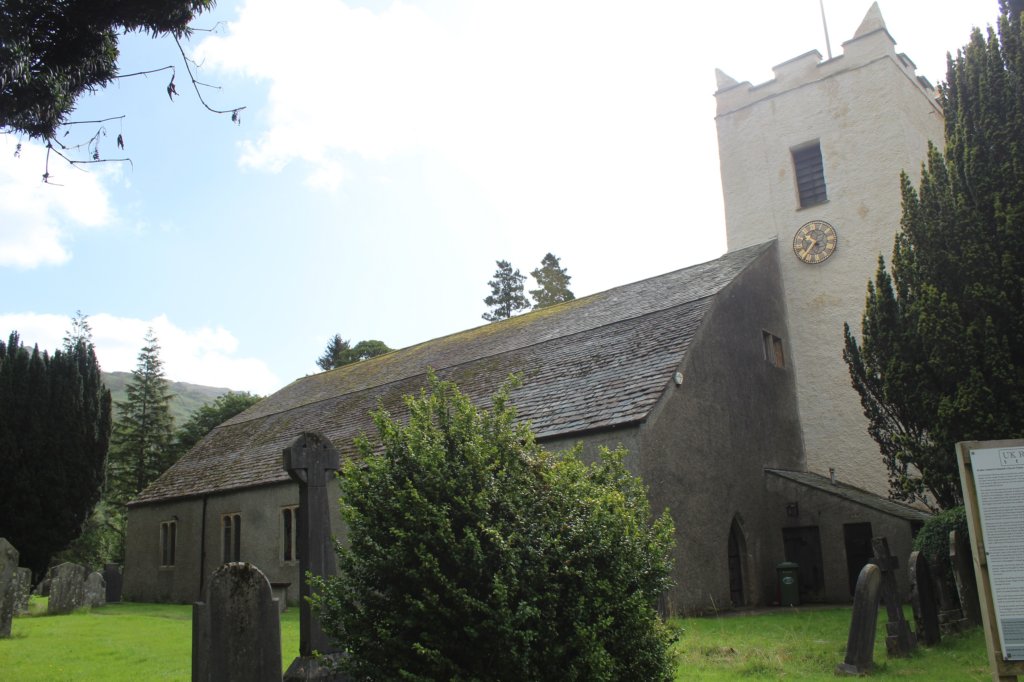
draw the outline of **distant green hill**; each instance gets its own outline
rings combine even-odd
[[[170,391],[173,397],[170,403],[170,410],[176,427],[183,423],[191,414],[195,410],[207,402],[211,402],[221,395],[227,393],[232,389],[198,385],[182,382],[176,382],[170,381]],[[131,372],[102,372],[104,383],[111,392],[114,403],[114,419],[118,418],[116,403],[126,399],[125,386],[131,377]]]

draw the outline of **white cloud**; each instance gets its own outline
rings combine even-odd
[[[15,158],[16,138],[4,134],[0,139],[0,267],[33,268],[45,265],[60,265],[72,257],[69,245],[78,230],[101,227],[109,223],[113,214],[107,191],[102,182],[107,171],[84,172],[69,166],[61,159],[52,159],[49,166],[51,186],[42,182],[42,175],[46,169],[46,149],[30,142],[22,142],[20,154]]]
[[[136,367],[138,354],[143,345],[146,332],[151,327],[157,337],[166,377],[172,380],[267,394],[279,388],[282,383],[262,360],[237,356],[238,341],[229,331],[221,327],[186,330],[176,325],[163,315],[147,320],[119,317],[101,313],[88,317],[101,367],[107,371],[130,371]],[[52,350],[59,347],[70,324],[70,318],[61,315],[30,313],[0,314],[0,331],[17,330],[26,345],[38,344],[40,348]]]

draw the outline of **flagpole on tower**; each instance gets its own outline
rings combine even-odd
[[[830,42],[825,14],[824,5],[824,0],[819,0],[826,44],[827,51],[829,60],[833,59],[832,58],[832,52]]]

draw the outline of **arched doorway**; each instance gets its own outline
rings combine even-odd
[[[728,564],[730,597],[733,607],[740,607],[746,605],[746,598],[744,586],[745,558],[746,553],[745,540],[737,519],[735,517],[731,523],[728,539]]]

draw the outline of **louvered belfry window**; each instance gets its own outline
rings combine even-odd
[[[800,207],[805,208],[823,203],[828,200],[821,151],[819,142],[815,142],[793,149],[792,153],[799,195]]]

